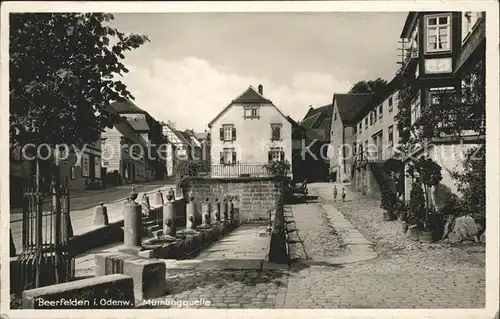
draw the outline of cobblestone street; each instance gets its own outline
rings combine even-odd
[[[396,222],[383,222],[378,211],[374,200],[360,196],[355,199],[353,193],[348,193],[349,202],[334,204],[330,194],[332,184],[310,185],[311,195],[319,195],[319,199],[312,199],[305,203],[292,206],[293,221],[290,225],[292,241],[291,250],[292,258],[296,258],[290,269],[208,270],[167,270],[169,292],[166,298],[172,300],[187,301],[204,299],[211,301],[211,306],[192,306],[188,307],[243,308],[480,308],[485,306],[485,270],[483,262],[470,254],[465,249],[439,244],[426,245],[413,243],[405,238]],[[377,258],[367,257],[365,261],[350,263],[349,258],[356,246],[346,244],[329,217],[340,213],[335,207],[347,212],[348,219],[353,221],[353,226],[372,241],[378,254]],[[361,249],[356,255],[372,256],[368,250]],[[370,220],[376,215],[376,221]]]

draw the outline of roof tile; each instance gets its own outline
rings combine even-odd
[[[373,95],[372,93],[349,93],[345,94],[334,94],[334,100],[337,104],[339,115],[341,119],[344,123],[348,123],[354,120],[356,116],[363,108],[367,103]]]
[[[268,103],[271,101],[267,99],[266,99],[261,95],[257,92],[255,90],[253,87],[249,87],[247,90],[236,99],[232,102],[235,103],[247,104],[256,103]]]

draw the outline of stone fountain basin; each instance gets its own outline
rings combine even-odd
[[[236,219],[223,224],[214,225],[210,228],[206,229],[199,229],[198,231],[191,233],[183,233],[182,230],[178,233],[175,240],[160,237],[147,239],[143,242],[142,246],[144,250],[138,252],[139,256],[148,258],[171,259],[182,259],[190,255],[194,252],[199,252],[209,245],[209,244],[217,241],[226,234],[238,227],[239,223]]]

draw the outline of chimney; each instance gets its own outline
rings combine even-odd
[[[261,95],[263,95],[263,86],[260,84],[259,83],[258,89],[258,93]]]

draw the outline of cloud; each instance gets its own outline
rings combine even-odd
[[[238,74],[226,67],[213,66],[203,59],[188,57],[183,59],[169,61],[157,59],[151,60],[145,68],[128,64],[130,71],[122,80],[136,98],[135,102],[138,106],[147,111],[159,121],[174,121],[179,129],[191,128],[197,131],[202,131],[211,120],[236,97],[244,91],[250,84],[256,87],[261,83],[264,88],[264,95],[286,114],[297,120],[301,120],[307,111],[309,105],[318,106],[330,104],[334,92],[345,92],[349,88],[350,83],[336,80],[332,75],[324,73],[312,73],[304,72],[296,73],[289,85],[274,83],[270,80],[249,75]]]

